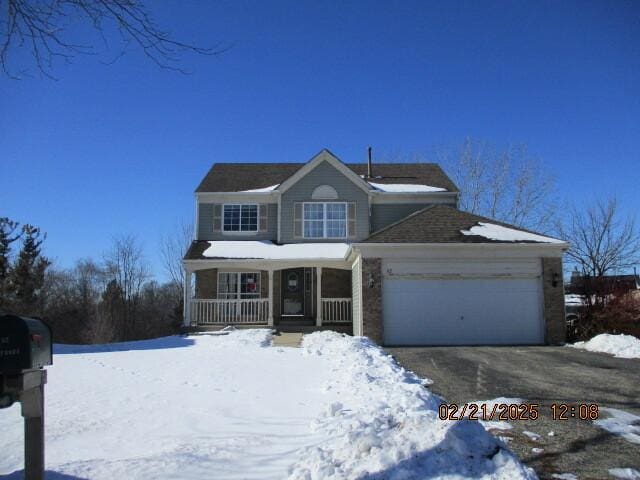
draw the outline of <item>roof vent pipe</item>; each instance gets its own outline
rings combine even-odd
[[[368,149],[368,178],[373,178],[372,169],[372,147],[369,146]]]

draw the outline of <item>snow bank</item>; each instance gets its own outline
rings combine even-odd
[[[269,241],[209,241],[210,246],[203,253],[203,257],[212,257],[254,259],[298,260],[305,259],[322,259],[345,260],[350,247],[347,243],[310,243],[277,245]]]
[[[448,191],[444,188],[418,184],[383,184],[371,182],[367,182],[378,191],[393,193],[416,193],[435,192],[439,192]]]
[[[640,480],[640,471],[630,468],[613,468],[608,470],[609,474],[616,478],[626,480]]]
[[[345,336],[326,331],[314,333],[303,338],[303,351],[306,356],[324,358],[333,375],[331,381],[324,384],[325,391],[338,395],[339,401],[331,403],[312,425],[314,431],[321,433],[327,440],[304,450],[298,463],[292,467],[290,478],[295,480],[368,478],[373,479],[453,478],[532,479],[537,478],[532,470],[519,463],[515,456],[475,421],[439,421],[437,409],[442,400],[422,386],[420,378],[402,368],[367,338]]]
[[[608,431],[614,434],[619,435],[631,443],[640,444],[640,417],[624,411],[616,409],[604,407],[599,408],[599,413],[607,413],[610,417],[605,419],[600,418],[593,422],[595,425]]]
[[[412,478],[477,479],[534,479],[534,473],[519,463],[515,456],[474,421],[441,421],[436,417],[440,399],[422,386],[422,380],[401,368],[377,346],[364,338],[343,336],[328,331],[305,336],[303,348],[271,347],[271,330],[238,330],[215,334],[89,346],[55,345],[54,365],[49,368],[46,396],[47,427],[46,432],[48,477],[104,479],[178,478],[184,480],[211,478],[240,479],[306,479],[333,478],[408,479]],[[23,426],[19,404],[0,411],[0,477],[23,478]]]
[[[570,347],[588,350],[594,352],[608,353],[620,358],[640,358],[640,339],[630,335],[624,335],[600,334],[585,342],[578,342],[568,345]]]
[[[478,222],[478,225],[473,227],[469,230],[460,230],[463,235],[481,236],[488,239],[500,241],[521,242],[556,243],[566,243],[561,240],[526,232],[521,230],[509,228],[494,224],[482,222]]]

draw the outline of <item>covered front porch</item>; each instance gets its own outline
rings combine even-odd
[[[285,327],[306,326],[351,326],[353,317],[351,267],[344,262],[326,262],[322,264],[305,262],[282,262],[276,263],[251,260],[234,261],[224,260],[208,260],[185,265],[185,327],[211,327],[233,325]]]

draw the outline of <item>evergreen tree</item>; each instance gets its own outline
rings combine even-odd
[[[15,297],[18,309],[24,314],[31,315],[41,313],[40,294],[44,284],[46,268],[50,265],[50,261],[41,255],[41,246],[47,236],[41,232],[39,228],[26,223],[22,228],[23,243],[16,262],[10,273],[11,284]]]
[[[9,276],[11,268],[11,244],[20,238],[20,232],[15,233],[18,227],[18,222],[13,221],[6,217],[0,217],[0,310],[9,306],[10,302]]]

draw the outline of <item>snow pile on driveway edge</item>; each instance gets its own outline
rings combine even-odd
[[[617,334],[619,335],[605,334],[600,334],[585,342],[577,342],[568,346],[575,348],[583,349],[594,352],[598,352],[611,354],[619,358],[640,358],[640,339],[631,335]]]
[[[342,401],[331,403],[323,414],[313,422],[312,429],[322,432],[329,440],[301,452],[300,461],[290,469],[290,479],[350,479],[355,478],[405,480],[417,478],[532,479],[537,478],[534,472],[520,463],[514,454],[475,421],[443,421],[438,418],[437,407],[443,401],[424,387],[420,378],[402,368],[372,342],[362,337],[352,337],[327,331],[304,336],[302,346],[304,355],[324,356],[335,376],[324,388],[338,394]]]
[[[606,430],[616,435],[619,435],[631,443],[640,444],[640,417],[622,410],[604,407],[599,408],[600,413],[607,413],[609,418],[599,418],[592,423],[597,426]]]

